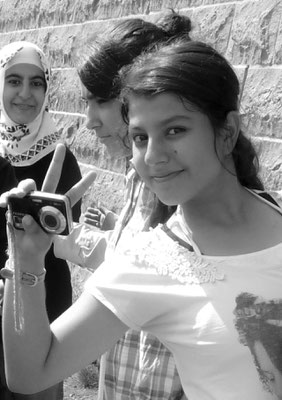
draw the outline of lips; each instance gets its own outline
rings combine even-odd
[[[155,175],[152,175],[152,179],[157,182],[165,182],[170,180],[174,178],[179,175],[179,174],[183,172],[183,170],[179,170],[177,171],[169,172],[159,173]]]
[[[101,136],[97,135],[98,139],[103,142],[104,141],[105,141],[110,138],[112,137],[110,135],[106,136]]]
[[[15,106],[21,110],[28,110],[32,108],[34,108],[34,107],[33,105],[25,104],[14,104]]]

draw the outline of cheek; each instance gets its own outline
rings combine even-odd
[[[43,92],[38,93],[37,100],[39,108],[41,109],[44,103],[45,99],[45,91],[41,91]]]
[[[144,158],[145,152],[139,149],[137,149],[133,144],[132,155],[132,162],[135,168],[140,175],[143,176],[145,172],[145,165]]]
[[[9,103],[12,97],[13,97],[11,93],[11,91],[10,91],[6,89],[5,88],[3,95],[3,103],[5,110],[9,105]]]

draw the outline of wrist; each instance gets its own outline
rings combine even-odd
[[[21,270],[18,279],[20,284],[25,286],[34,287],[39,283],[43,283],[45,279],[46,271],[44,267],[43,270],[40,272],[36,274]],[[10,280],[14,279],[15,275],[14,271],[10,269],[7,266],[0,271],[1,276],[5,279],[9,279]]]
[[[36,256],[38,257],[29,258],[31,257],[25,258],[19,258],[18,263],[19,269],[22,271],[24,271],[37,274],[41,273],[44,269],[45,263],[45,257]]]

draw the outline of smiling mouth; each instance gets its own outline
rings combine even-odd
[[[162,175],[158,175],[152,176],[153,180],[157,182],[165,182],[170,180],[174,178],[182,172],[183,172],[183,170],[179,170],[174,172],[173,172]]]
[[[35,107],[33,105],[23,104],[15,104],[15,106],[21,110],[27,110]]]
[[[98,139],[102,141],[107,139],[111,138],[111,135],[105,136],[98,136],[97,134]]]

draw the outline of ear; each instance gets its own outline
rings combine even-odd
[[[240,132],[241,124],[241,120],[240,115],[238,111],[230,111],[227,116],[226,118],[226,122],[225,126],[222,131],[223,152],[225,156],[229,156],[232,152],[235,146]]]

